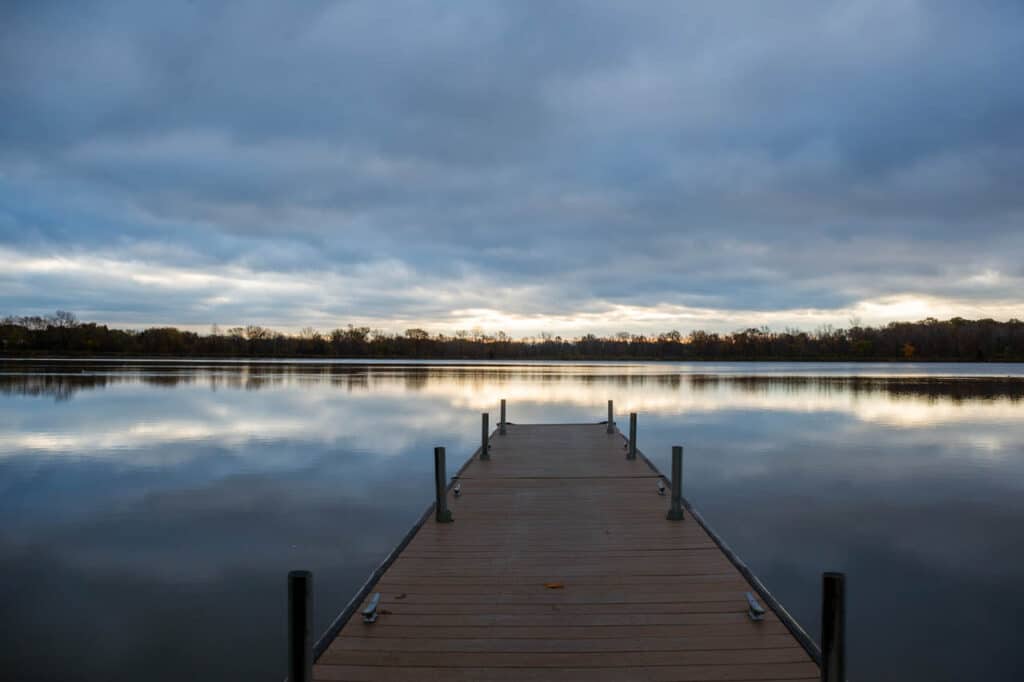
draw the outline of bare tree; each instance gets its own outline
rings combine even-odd
[[[72,328],[78,326],[78,320],[74,313],[67,311],[57,310],[52,319],[52,326],[60,328]]]

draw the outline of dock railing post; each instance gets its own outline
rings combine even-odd
[[[453,521],[451,513],[447,508],[447,503],[446,499],[447,491],[447,480],[445,447],[434,447],[435,483],[436,498],[435,511],[435,518],[438,523],[447,523]]]
[[[607,424],[607,428],[606,432],[609,434],[613,434],[615,429],[614,424],[614,419],[613,400],[608,400],[607,413],[608,411]]]
[[[288,573],[288,682],[312,682],[312,626],[313,618],[312,573],[304,570],[295,570]]]
[[[821,658],[821,682],[845,682],[845,574],[837,572],[825,572],[823,576],[822,589]]]
[[[489,413],[482,413],[481,428],[481,443],[480,460],[490,460],[489,449]]]
[[[629,445],[627,459],[631,460],[636,459],[637,453],[637,413],[634,412],[630,413],[629,432]]]
[[[499,431],[499,435],[506,435],[506,400],[501,398],[500,403],[500,414]]]
[[[684,516],[682,505],[682,470],[683,446],[672,446],[672,453],[671,503],[670,509],[667,514],[667,520],[682,520]]]

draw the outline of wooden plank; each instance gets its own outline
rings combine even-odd
[[[775,612],[756,624],[747,617],[745,593],[754,589],[697,521],[666,522],[667,497],[657,495],[657,475],[641,460],[626,460],[621,435],[606,433],[603,425],[509,425],[507,436],[492,435],[489,461],[474,457],[460,473],[461,496],[447,498],[455,523],[437,524],[429,517],[373,588],[383,594],[377,623],[348,622],[317,660],[315,679],[431,680],[622,680],[755,680],[816,679],[817,666]]]
[[[788,633],[769,635],[752,634],[745,636],[720,636],[654,637],[621,631],[621,636],[611,641],[607,638],[565,638],[560,635],[553,638],[457,638],[343,637],[336,640],[321,659],[325,663],[330,661],[330,655],[348,651],[433,652],[572,653],[642,652],[707,651],[746,651],[758,649],[785,649],[802,652],[793,642]],[[728,656],[729,660],[737,660],[743,653]],[[795,660],[805,660],[798,656]]]
[[[494,638],[505,639],[523,638],[566,639],[586,639],[619,638],[626,636],[666,637],[680,638],[691,637],[741,637],[750,633],[750,621],[746,619],[739,623],[707,623],[684,625],[614,625],[546,627],[530,623],[521,627],[492,625],[485,627],[459,626],[445,625],[444,619],[438,619],[428,624],[418,626],[398,625],[388,625],[380,627],[368,627],[361,623],[349,623],[343,631],[344,637],[353,638],[441,638],[464,639]],[[758,623],[756,627],[758,633],[765,635],[788,634],[788,630],[778,621]]]
[[[500,648],[473,652],[392,650],[382,651],[352,651],[338,650],[333,644],[318,662],[324,665],[349,665],[452,668],[457,667],[519,668],[527,664],[531,667],[552,667],[633,668],[643,666],[678,666],[697,665],[720,666],[808,662],[806,652],[795,644],[788,648],[751,648],[736,650],[675,650],[671,651],[615,650],[556,653],[532,651],[511,651]],[[504,640],[494,640],[498,648]]]
[[[446,603],[424,604],[410,604],[402,602],[389,603],[383,606],[387,614],[482,615],[541,615],[549,613],[563,613],[580,617],[582,623],[586,621],[585,616],[598,615],[709,613],[746,613],[746,603],[740,604],[734,601],[720,602],[695,602],[691,603],[673,602],[649,603],[569,604],[541,604],[533,603],[486,605],[459,603],[456,599]]]
[[[745,612],[688,612],[650,613],[647,609],[640,613],[624,613],[620,611],[602,614],[588,614],[584,619],[580,615],[561,611],[551,610],[543,613],[525,614],[451,614],[389,613],[387,619],[380,619],[374,627],[386,628],[392,625],[429,626],[456,625],[486,628],[494,626],[521,627],[556,627],[579,626],[584,627],[619,626],[715,624],[750,621]],[[766,615],[766,619],[775,619],[774,615]]]
[[[484,667],[475,668],[391,667],[344,665],[318,665],[314,667],[314,680],[345,680],[352,682],[414,682],[436,680],[455,682],[539,682],[553,680],[564,682],[708,682],[751,681],[810,681],[818,679],[818,669],[814,664],[788,663],[784,664],[769,664],[710,666],[635,667],[627,669],[569,668],[542,668],[532,667],[504,668]]]

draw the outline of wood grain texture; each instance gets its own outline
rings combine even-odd
[[[313,676],[321,680],[816,680],[818,667],[772,611],[758,624],[747,618],[745,592],[753,589],[702,528],[692,519],[675,522],[665,520],[668,498],[657,494],[657,475],[641,460],[627,460],[622,435],[606,433],[605,425],[508,425],[507,435],[492,434],[489,461],[474,457],[460,477],[462,495],[447,498],[455,523],[426,522],[373,588],[382,593],[381,614],[373,626],[352,618],[318,659]]]

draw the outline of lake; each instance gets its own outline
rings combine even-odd
[[[613,399],[622,429],[629,411],[639,412],[639,447],[665,472],[672,444],[686,446],[684,494],[815,639],[818,634],[821,571],[847,572],[849,677],[856,680],[1019,680],[1024,673],[1019,621],[1024,605],[1024,366],[988,364],[650,363],[439,363],[0,360],[0,671],[11,680],[281,680],[284,674],[286,571],[302,567],[315,572],[316,630],[322,631],[432,500],[432,447],[445,444],[452,474],[478,445],[480,412],[489,411],[495,424],[499,398],[506,398],[511,422],[594,422],[604,419],[607,399]]]

